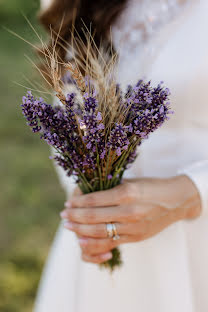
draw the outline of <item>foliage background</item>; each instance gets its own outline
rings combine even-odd
[[[38,29],[41,34],[43,31],[38,24],[36,16],[39,9],[39,2],[35,0],[0,0],[0,7],[0,97],[0,149],[1,153],[0,164],[0,280],[0,312],[30,312],[32,308],[41,271],[57,226],[59,222],[59,211],[63,208],[64,194],[59,186],[53,165],[49,159],[49,150],[47,146],[29,131],[22,116],[19,105],[25,89],[14,84],[13,81],[24,83],[21,72],[31,79],[38,79],[30,65],[23,54],[33,55],[31,49],[27,44],[8,33],[2,26],[5,26],[33,42],[37,42],[37,39],[21,13],[22,11]]]

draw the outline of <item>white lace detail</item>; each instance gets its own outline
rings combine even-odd
[[[151,38],[154,38],[155,36],[165,24],[167,24],[180,14],[182,10],[186,7],[189,2],[188,0],[130,0],[127,7],[124,11],[119,19],[116,23],[113,28],[113,38],[115,46],[118,51],[121,58],[127,57],[129,58],[133,55],[137,55],[142,60],[142,53],[145,53],[145,57],[147,60],[147,56],[152,57],[155,53],[155,48],[156,48],[152,42]]]

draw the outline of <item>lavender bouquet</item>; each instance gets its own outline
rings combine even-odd
[[[113,75],[114,71],[114,62],[91,54],[84,66],[85,74],[82,74],[76,62],[62,64],[66,69],[64,80],[60,75],[56,58],[52,58],[50,67],[52,86],[59,100],[59,104],[55,106],[46,103],[43,98],[35,98],[29,90],[23,98],[22,112],[33,132],[40,134],[40,138],[44,140],[56,150],[54,158],[58,165],[63,168],[68,176],[74,176],[75,181],[84,194],[112,188],[121,183],[124,171],[133,163],[137,156],[137,148],[149,135],[163,124],[168,119],[170,114],[169,89],[163,87],[161,82],[157,87],[152,87],[150,82],[138,81],[135,86],[128,86],[126,92],[122,92]],[[112,270],[122,263],[119,248],[112,249],[113,258],[102,264]],[[74,88],[73,92],[67,93],[66,83],[69,79]]]

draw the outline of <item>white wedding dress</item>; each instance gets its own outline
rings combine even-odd
[[[208,306],[208,0],[193,0],[181,1],[147,0],[129,0],[128,5],[112,29],[114,44],[120,55],[120,61],[118,65],[118,79],[124,88],[128,83],[135,83],[141,76],[150,79],[155,84],[163,80],[172,92],[171,98],[172,106],[175,112],[170,121],[152,135],[140,148],[140,155],[132,167],[125,174],[129,177],[166,177],[184,173],[190,177],[197,187],[201,196],[202,206],[202,213],[200,217],[194,220],[186,220],[173,224],[157,235],[145,241],[136,243],[120,245],[124,265],[111,276],[107,270],[100,270],[98,266],[94,264],[83,262],[80,256],[80,249],[75,234],[65,229],[60,225],[45,268],[40,285],[34,311],[39,312],[190,312],[208,312]],[[67,192],[68,197],[73,190],[74,186],[71,178],[66,178],[62,169],[58,169],[62,183]],[[48,1],[43,1],[43,9],[48,5]]]

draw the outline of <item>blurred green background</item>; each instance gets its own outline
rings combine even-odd
[[[14,84],[13,81],[23,84],[27,84],[22,77],[22,72],[31,79],[38,79],[31,65],[26,59],[24,54],[32,55],[32,49],[24,42],[8,33],[2,26],[9,28],[32,42],[39,42],[24,18],[21,12],[25,14],[42,35],[43,31],[39,25],[36,17],[39,9],[39,2],[34,0],[0,0],[0,7],[0,90],[0,151],[1,155],[0,162],[0,268],[0,312],[31,312],[42,268],[59,221],[59,213],[63,206],[64,194],[59,185],[52,163],[49,159],[49,147],[32,133],[26,125],[21,113],[20,105],[22,96],[27,90]]]

